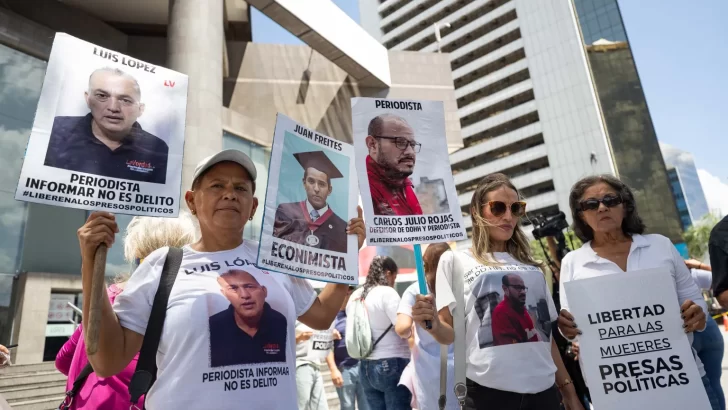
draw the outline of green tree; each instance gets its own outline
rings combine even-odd
[[[683,233],[683,238],[687,244],[689,256],[698,260],[702,260],[707,252],[710,233],[712,229],[718,222],[718,218],[712,214],[708,214],[689,228]]]

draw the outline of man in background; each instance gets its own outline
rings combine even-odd
[[[390,114],[382,114],[371,120],[368,127],[368,135],[365,139],[369,154],[366,159],[367,172],[375,215],[423,215],[419,201],[413,189],[413,184],[409,177],[413,173],[416,160],[416,154],[420,152],[421,144],[415,141],[414,131],[404,118]]]
[[[298,321],[295,326],[296,338],[296,378],[298,405],[298,410],[328,410],[328,404],[322,376],[320,370],[320,363],[318,359],[314,360],[308,357],[311,349],[310,340],[313,335],[314,330]]]
[[[144,112],[145,106],[141,101],[141,92],[137,79],[119,69],[109,68],[99,68],[90,75],[88,89],[84,95],[90,113],[84,116],[55,116],[44,164],[47,166],[109,177],[145,182],[164,184],[166,180],[168,145],[161,139],[143,130],[137,120]]]

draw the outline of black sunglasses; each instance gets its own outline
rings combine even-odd
[[[508,208],[509,208],[507,204],[501,201],[489,201],[488,205],[492,214],[496,217],[499,217],[505,214]],[[510,205],[511,214],[516,218],[521,217],[525,214],[526,206],[526,202],[521,201],[517,201]]]
[[[600,204],[604,204],[607,208],[612,208],[617,206],[623,203],[623,199],[619,196],[611,195],[605,195],[602,199],[591,198],[584,200],[579,203],[580,211],[587,211],[596,210],[599,208]]]

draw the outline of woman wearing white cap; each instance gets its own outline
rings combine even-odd
[[[183,248],[182,264],[171,292],[157,356],[157,379],[145,399],[146,408],[152,410],[178,408],[193,409],[292,409],[297,407],[295,376],[295,338],[294,325],[297,319],[313,329],[329,329],[347,293],[348,285],[328,284],[318,296],[305,280],[281,274],[263,271],[254,266],[259,243],[242,239],[244,227],[256,212],[258,201],[254,196],[257,172],[249,157],[238,150],[225,150],[202,161],[196,168],[191,189],[184,196],[190,211],[198,218],[201,236],[199,241]],[[155,294],[168,250],[164,248],[153,253],[143,261],[113,305],[103,303],[98,352],[88,357],[99,377],[109,376],[121,371],[141,348]],[[94,254],[99,244],[112,245],[118,229],[113,215],[96,211],[79,231],[83,263],[82,268],[84,294],[90,291]],[[358,235],[361,247],[365,234],[361,214],[349,222],[346,233]],[[88,305],[84,297],[84,322],[88,316]]]

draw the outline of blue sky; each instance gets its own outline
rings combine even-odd
[[[659,141],[694,154],[697,167],[700,171],[702,184],[711,207],[720,207],[728,210],[728,104],[728,26],[724,21],[728,13],[728,3],[724,0],[700,0],[696,1],[674,0],[618,0]],[[268,43],[302,44],[299,40],[257,11],[252,11],[253,41]],[[357,22],[359,22],[358,0],[332,0]],[[719,206],[715,201],[725,201]]]

